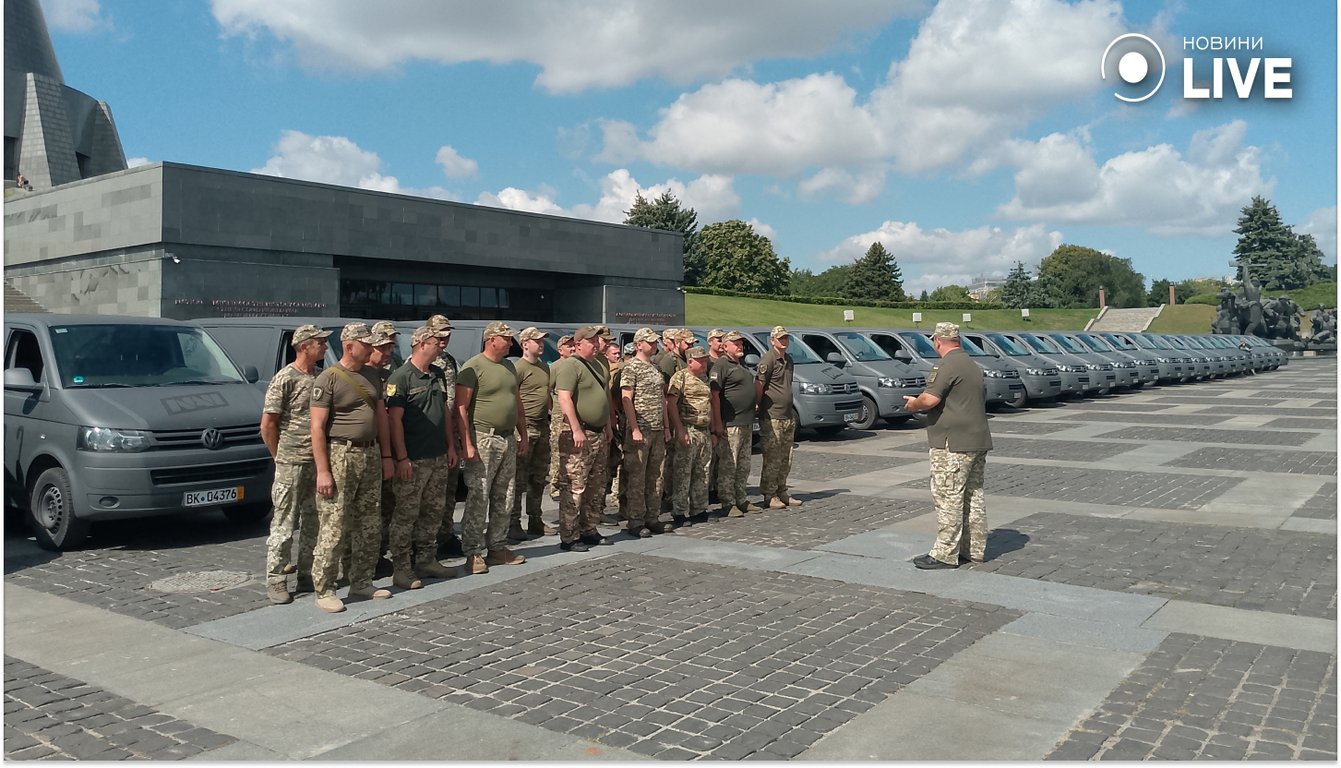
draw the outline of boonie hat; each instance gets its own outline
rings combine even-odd
[[[367,323],[363,322],[354,322],[346,325],[342,330],[340,337],[341,341],[356,341],[371,344],[376,337],[375,337]]]
[[[411,338],[413,344],[417,345],[430,338],[436,337],[439,338],[445,338],[449,336],[449,332],[443,329],[435,329],[428,325],[424,325],[416,329]]]
[[[506,323],[499,321],[495,321],[488,324],[483,331],[483,339],[486,341],[497,336],[514,337],[516,333]]]
[[[936,325],[932,335],[935,338],[939,338],[947,340],[959,340],[960,327],[954,323],[948,322],[941,322]]]
[[[291,345],[295,346],[304,341],[315,338],[325,338],[331,335],[331,331],[323,329],[313,324],[304,324],[295,330],[291,341]]]
[[[531,340],[537,340],[545,338],[548,334],[534,327],[527,327],[520,332],[516,337],[519,342]]]
[[[707,350],[702,347],[697,346],[689,348],[686,354],[686,359],[705,358],[709,356]]]
[[[772,328],[770,334],[770,338],[789,337],[790,335],[789,331],[784,327],[779,325]]]

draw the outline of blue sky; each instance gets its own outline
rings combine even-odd
[[[1255,193],[1273,200],[1287,223],[1316,237],[1331,263],[1336,262],[1337,134],[1337,8],[1331,0],[1300,0],[1283,5],[1237,0],[1062,2],[1055,0],[828,0],[824,3],[686,0],[671,4],[590,0],[477,3],[430,0],[218,0],[209,2],[41,0],[67,84],[110,103],[131,162],[175,161],[618,223],[639,189],[650,197],[668,189],[698,212],[700,225],[735,218],[751,222],[795,266],[819,270],[855,259],[877,240],[895,254],[911,291],[1007,272],[1017,259],[1032,267],[1061,243],[1076,243],[1127,258],[1149,279],[1228,275],[1237,215]],[[1289,57],[1292,98],[1265,100],[1259,78],[1248,100],[1230,94],[1219,102],[1183,98],[1184,55],[1194,57],[1194,86],[1210,80],[1214,56],[1233,58],[1245,70],[1253,57]],[[1165,84],[1147,101],[1124,104],[1113,94],[1143,95],[1154,82],[1120,83],[1112,56],[1101,80],[1100,61],[1109,41],[1131,31],[1149,36],[1166,56]],[[1182,40],[1204,36],[1262,38],[1261,51],[1186,52]]]

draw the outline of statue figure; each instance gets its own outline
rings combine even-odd
[[[1316,346],[1336,343],[1336,326],[1337,320],[1335,311],[1325,309],[1323,305],[1319,304],[1314,311],[1311,321],[1312,335],[1309,341],[1310,346]]]
[[[1211,327],[1211,332],[1219,334],[1233,334],[1239,332],[1239,325],[1237,317],[1238,312],[1236,304],[1236,297],[1227,287],[1221,289],[1219,293],[1219,305],[1216,316]]]

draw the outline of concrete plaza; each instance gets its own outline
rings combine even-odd
[[[934,534],[924,433],[917,424],[801,441],[794,458],[793,488],[805,507],[715,521],[643,541],[624,537],[584,554],[562,553],[553,537],[518,547],[529,561],[323,615],[306,594],[290,605],[272,607],[264,596],[264,528],[232,528],[219,514],[99,525],[86,550],[54,556],[11,531],[5,541],[5,757],[384,760],[901,759],[1336,759],[1337,368],[1334,360],[1299,359],[1278,372],[995,413],[987,479],[990,536],[986,562],[950,571],[917,571],[908,559],[927,550]]]

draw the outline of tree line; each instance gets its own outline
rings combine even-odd
[[[757,294],[842,298],[858,303],[876,301],[908,301],[898,260],[879,242],[873,242],[861,258],[850,264],[837,265],[816,273],[808,269],[793,269],[789,259],[777,255],[770,240],[739,219],[698,227],[696,211],[681,204],[670,192],[649,201],[639,192],[627,214],[624,224],[680,232],[684,237],[684,284]],[[1156,279],[1147,290],[1145,276],[1133,268],[1131,261],[1081,245],[1063,244],[1041,260],[1035,273],[1017,261],[1001,285],[985,299],[1012,308],[1096,308],[1101,287],[1108,305],[1116,307],[1156,306],[1167,302],[1172,285],[1176,302],[1215,303],[1214,296],[1229,283],[1212,277],[1175,281]],[[1240,282],[1245,270],[1267,291],[1289,291],[1336,277],[1336,268],[1322,265],[1322,252],[1311,235],[1300,235],[1284,224],[1276,207],[1258,195],[1243,209],[1234,232],[1240,235],[1231,264]],[[919,294],[917,301],[971,301],[965,286],[949,285]]]

